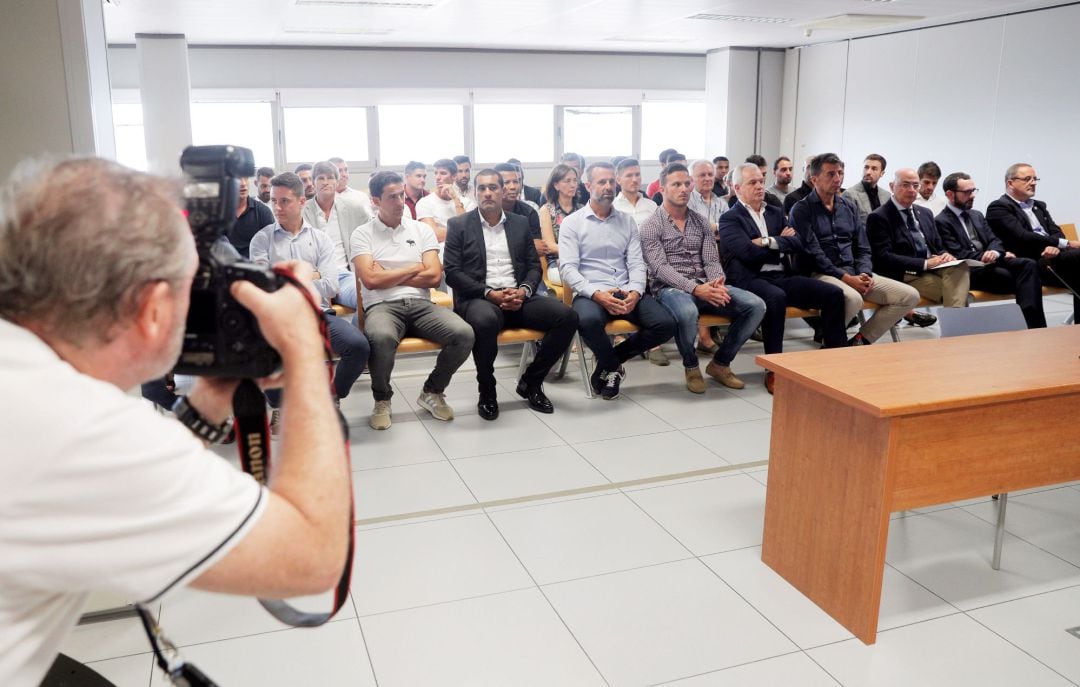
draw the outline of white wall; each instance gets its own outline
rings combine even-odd
[[[1080,148],[1080,127],[1075,126],[1080,108],[1080,88],[1076,86],[1075,66],[1080,59],[1075,27],[1080,26],[1080,6],[1075,5],[928,29],[799,48],[797,67],[790,63],[787,72],[799,74],[794,114],[785,112],[785,127],[791,125],[797,156],[828,151],[837,152],[849,165],[848,185],[855,183],[865,154],[876,151],[887,158],[890,171],[902,167],[915,167],[929,159],[937,162],[945,173],[962,170],[972,175],[981,191],[975,205],[980,209],[1004,192],[1003,174],[1009,164],[1020,161],[1032,163],[1043,180],[1038,191],[1058,223],[1080,221],[1080,202],[1071,165]]]
[[[696,55],[671,55],[486,51],[480,50],[420,50],[332,48],[259,48],[237,47],[217,48],[192,46],[190,50],[190,76],[192,89],[221,88],[418,88],[641,89],[704,90],[705,56]],[[139,88],[137,56],[133,46],[111,46],[108,51],[113,88]]]

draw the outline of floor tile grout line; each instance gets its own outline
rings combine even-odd
[[[458,598],[448,599],[399,608],[377,611],[359,616],[361,621],[378,618],[389,615],[439,607],[469,601],[477,600],[519,592],[533,590],[536,586],[535,582],[534,585],[517,587],[467,596]]]
[[[600,669],[593,658],[589,653],[537,581],[535,577],[525,564],[504,533],[499,527],[489,512],[484,511],[485,516],[504,542],[523,570],[532,582],[535,588],[542,596],[580,650],[592,666],[602,681],[609,687],[611,683]]]
[[[354,527],[364,526],[431,516],[506,506],[603,491],[618,490],[629,487],[656,484],[663,482],[729,472],[740,474],[743,469],[765,465],[768,461],[754,461],[754,462],[716,467],[611,483],[502,499],[459,505],[406,513],[354,520]]]
[[[981,627],[982,627],[1005,642],[1047,669],[1053,673],[1058,675],[1068,683],[1074,685],[1078,684],[1071,680],[1054,668],[998,632],[992,628],[965,612],[964,615]]]
[[[354,616],[356,620],[358,628],[360,632],[363,645],[368,662],[369,668],[376,686],[379,684],[378,675],[375,669],[374,662],[369,645],[368,645],[362,622],[356,600],[356,596],[352,590],[350,580],[350,588],[349,599],[354,611]]]
[[[800,649],[773,656],[758,659],[716,669],[702,672],[690,675],[679,676],[659,683],[649,683],[645,687],[663,687],[671,683],[719,673],[784,657],[801,653]]]
[[[1080,583],[1077,583],[1054,589],[1049,589],[991,603],[986,604],[968,609],[959,609],[965,613],[969,613],[1012,603],[1069,590],[1080,588]]]
[[[696,558],[691,554],[686,557],[637,565],[627,568],[600,572],[567,579],[561,579],[543,583],[538,583],[539,587],[544,588],[596,579],[607,576],[633,572],[669,565],[691,561]]]

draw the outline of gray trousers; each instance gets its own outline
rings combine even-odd
[[[412,336],[431,340],[442,346],[434,368],[425,382],[424,392],[443,393],[453,374],[470,355],[474,342],[474,329],[450,309],[436,305],[429,300],[413,298],[377,303],[364,311],[364,330],[371,348],[368,366],[372,381],[372,390],[375,401],[389,400],[393,394],[390,381],[398,346],[403,337]]]

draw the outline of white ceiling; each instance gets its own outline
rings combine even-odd
[[[324,46],[499,49],[667,53],[701,53],[729,46],[787,47],[933,25],[1062,4],[1060,0],[291,0],[103,0],[108,43],[134,44],[136,33],[182,33],[191,45]],[[809,37],[801,23],[847,14],[919,16],[885,28],[839,29],[814,29]],[[698,14],[727,16],[724,20],[690,19]]]

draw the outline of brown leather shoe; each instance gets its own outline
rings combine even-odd
[[[743,389],[746,384],[732,372],[729,366],[723,366],[718,364],[713,360],[706,366],[705,373],[706,374],[724,386],[734,389]]]
[[[766,389],[769,394],[774,394],[775,380],[775,373],[771,371],[766,371],[764,381]]]
[[[685,368],[685,374],[686,386],[689,391],[696,394],[704,394],[706,390],[706,386],[701,373],[700,368]]]

